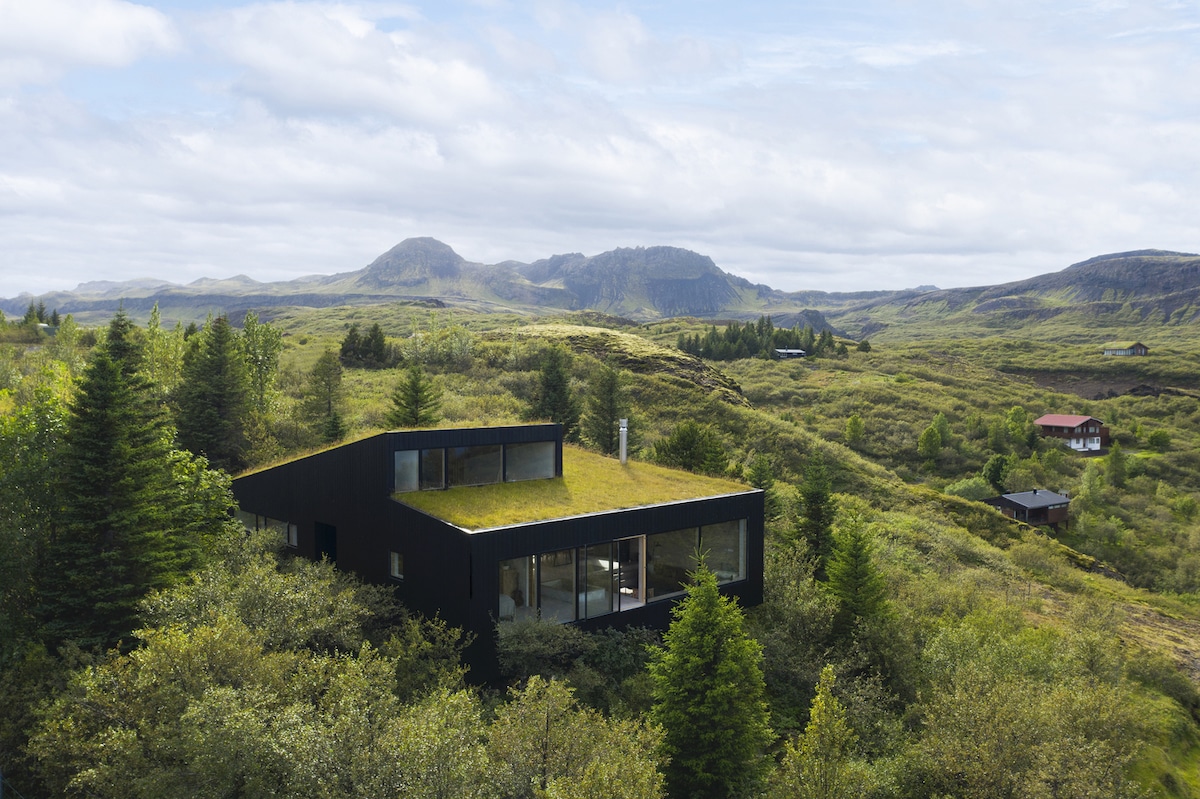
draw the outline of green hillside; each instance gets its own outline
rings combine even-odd
[[[1192,325],[1147,320],[1107,326],[1064,312],[1033,318],[1070,300],[1048,292],[1024,309],[955,305],[951,299],[827,312],[835,324],[856,335],[877,324],[866,349],[846,339],[845,355],[775,362],[760,357],[709,363],[675,348],[680,333],[704,332],[712,322],[685,318],[639,323],[592,313],[539,317],[458,307],[434,310],[419,302],[276,310],[271,324],[282,333],[281,364],[270,406],[253,435],[251,461],[260,463],[328,445],[329,427],[314,409],[318,369],[333,362],[352,325],[361,334],[377,323],[388,347],[381,368],[344,367],[334,404],[346,439],[384,429],[402,366],[418,362],[441,392],[440,425],[505,424],[526,419],[549,347],[565,349],[570,387],[584,401],[607,365],[619,374],[639,460],[649,461],[685,422],[713,430],[729,463],[721,480],[768,488],[767,602],[747,612],[747,628],[761,646],[776,760],[786,760],[786,741],[805,730],[823,666],[833,666],[836,697],[854,741],[841,751],[859,796],[1115,796],[1193,797],[1200,794],[1200,380]],[[516,642],[510,675],[515,682],[538,670],[567,679],[578,697],[615,724],[643,722],[649,705],[644,641],[631,632],[587,639],[556,629]],[[87,352],[85,340],[69,353],[63,343],[0,348],[0,398],[8,445],[20,414],[46,393],[71,393],[64,379]],[[866,572],[882,577],[882,594],[867,606],[848,604],[846,577],[823,576],[803,531],[818,462],[830,479],[838,547],[857,539]],[[12,744],[24,734],[17,723],[0,728],[4,771],[62,781],[72,758],[111,756],[60,715],[59,727],[43,727],[32,751],[58,754],[62,764],[40,765]],[[1110,425],[1118,453],[1086,458],[1037,437],[1031,420],[1049,412],[1093,415]],[[1035,487],[1070,493],[1071,524],[1058,530],[1017,525],[977,499]],[[182,649],[192,634],[165,597],[140,657],[112,655],[95,677],[77,677],[74,690],[102,691],[100,676],[118,686],[168,643]],[[39,684],[24,657],[8,651],[3,683],[51,695],[67,688]],[[1146,358],[1105,358],[1097,347],[1115,338],[1137,338],[1152,347]],[[221,669],[250,669],[251,656],[240,648]],[[372,663],[358,638],[339,657]],[[196,705],[190,720],[223,718],[213,705]],[[35,726],[31,708],[16,701],[11,716]],[[1028,323],[1002,325],[996,315],[1020,310]],[[138,769],[159,755],[150,751],[120,762]],[[501,752],[499,727],[475,733]],[[445,749],[445,762],[472,762],[463,749]],[[196,723],[187,746],[202,746],[207,726]],[[212,640],[241,641],[235,624]],[[248,739],[259,719],[237,716]]]

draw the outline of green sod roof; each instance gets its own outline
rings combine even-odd
[[[748,491],[749,487],[731,480],[700,475],[641,462],[629,461],[623,467],[618,460],[570,446],[563,446],[563,477],[479,486],[459,487],[446,490],[418,491],[394,494],[394,499],[461,528],[475,530],[550,519]]]

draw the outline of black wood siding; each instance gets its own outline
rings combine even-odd
[[[557,473],[561,475],[561,433],[557,424],[480,429],[388,432],[235,479],[232,488],[243,511],[298,524],[300,555],[317,557],[316,528],[318,524],[336,529],[338,567],[355,572],[368,582],[394,586],[400,599],[411,609],[472,631],[477,639],[467,656],[478,679],[495,677],[494,622],[499,593],[499,564],[501,560],[630,537],[746,518],[748,580],[722,586],[722,593],[738,597],[743,606],[760,604],[763,591],[763,492],[756,490],[721,496],[511,526],[470,533],[392,499],[393,452],[400,450],[557,440]],[[672,601],[661,601],[633,610],[577,622],[583,627],[630,626],[668,627]],[[390,578],[391,551],[403,552],[405,567],[403,582]]]

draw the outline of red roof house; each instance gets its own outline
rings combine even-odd
[[[1064,439],[1073,450],[1084,452],[1089,451],[1098,451],[1109,444],[1109,430],[1101,421],[1091,416],[1060,414],[1047,414],[1033,421],[1039,427],[1042,436]]]

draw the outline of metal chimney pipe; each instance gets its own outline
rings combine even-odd
[[[622,465],[626,464],[627,460],[628,421],[625,417],[619,420],[619,458]]]

